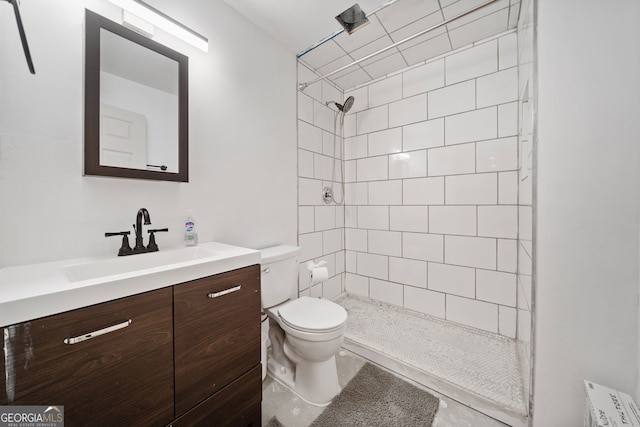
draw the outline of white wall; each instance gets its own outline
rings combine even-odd
[[[534,347],[534,382],[533,425],[543,427],[582,425],[583,394],[582,379],[588,379],[634,395],[637,387],[638,350],[638,234],[640,166],[640,29],[637,24],[640,17],[640,3],[633,0],[616,1],[615,5],[594,0],[537,0],[538,108],[537,167],[535,253],[534,259],[536,287]]]
[[[170,232],[156,237],[161,248],[182,244],[182,221],[188,209],[194,209],[201,241],[214,240],[251,247],[260,247],[280,243],[295,244],[297,240],[296,207],[296,58],[221,1],[186,1],[154,0],[149,3],[209,38],[210,47],[207,55],[159,31],[157,39],[190,57],[190,183],[178,183],[82,176],[83,128],[83,48],[85,7],[118,18],[118,10],[104,0],[50,2],[45,0],[31,0],[20,5],[37,74],[29,75],[17,34],[12,9],[6,4],[0,4],[0,213],[0,267],[93,255],[116,254],[120,242],[104,238],[104,231],[130,230],[138,207],[148,207],[154,227],[169,227]]]

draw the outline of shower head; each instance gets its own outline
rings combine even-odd
[[[353,105],[355,100],[353,96],[349,96],[345,101],[341,109],[340,107],[340,110],[345,114],[351,109]]]
[[[346,31],[350,34],[361,28],[369,23],[369,21],[364,11],[363,12],[361,8],[357,3],[334,18],[341,24]]]
[[[353,105],[355,100],[353,96],[350,96],[345,100],[344,104],[340,104],[334,101],[330,101],[325,104],[328,105],[332,103],[344,114],[345,114],[351,109]]]

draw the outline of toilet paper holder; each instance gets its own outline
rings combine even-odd
[[[308,270],[311,271],[316,268],[319,268],[327,264],[327,260],[323,260],[316,263],[313,261],[307,261],[306,265]]]
[[[309,277],[311,285],[326,281],[328,278],[328,271],[326,267],[323,267],[327,264],[327,260],[323,260],[316,263],[313,261],[308,261],[306,264],[307,268],[310,272],[310,277]]]

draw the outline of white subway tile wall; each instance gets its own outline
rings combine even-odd
[[[406,179],[402,180],[402,194],[403,204],[408,205],[444,205],[444,177],[433,177],[431,178],[424,178]]]
[[[402,73],[403,84],[402,85],[403,97],[409,97],[421,93],[425,93],[444,86],[444,60],[441,59],[412,69]]]
[[[318,297],[333,298],[345,291],[345,273],[349,260],[345,256],[345,246],[351,247],[353,251],[366,251],[367,245],[366,230],[362,230],[364,236],[359,236],[354,228],[345,228],[345,223],[351,223],[350,216],[343,206],[332,204],[325,204],[322,199],[322,189],[326,186],[333,186],[335,198],[340,201],[342,197],[341,184],[343,180],[341,168],[342,156],[339,125],[334,136],[335,106],[325,104],[330,101],[342,103],[343,99],[342,91],[326,82],[317,82],[298,94],[298,242],[302,249],[299,277],[299,295],[308,295]],[[352,185],[357,185],[356,167],[348,167],[351,159],[367,159],[367,134],[360,136],[353,135],[345,139],[344,156],[346,160],[344,181],[355,183],[345,185],[345,198],[367,204],[366,188],[359,191]],[[320,284],[312,284],[305,262],[311,260],[326,261],[330,279]],[[301,64],[298,68],[298,76],[301,81],[315,78],[314,74]],[[344,121],[351,120],[348,115]]]
[[[356,160],[356,177],[357,181],[361,182],[365,181],[384,180],[388,179],[388,160],[386,156],[380,156],[376,157],[370,157]]]
[[[445,143],[448,145],[457,144],[495,138],[497,137],[497,107],[490,107],[488,108],[476,110],[451,116],[445,118],[445,126],[446,138]]]
[[[403,150],[408,152],[410,151],[441,146],[444,145],[444,119],[435,119],[421,122],[405,126],[402,129],[402,144]]]
[[[387,303],[402,306],[403,302],[403,286],[395,283],[384,280],[379,280],[371,277],[369,285],[369,296],[374,299]]]
[[[371,156],[375,156],[401,152],[402,150],[402,128],[393,128],[383,131],[375,132],[368,135],[368,155]],[[362,157],[367,157],[367,152],[366,151]],[[366,134],[360,137],[366,137]]]
[[[389,127],[395,127],[417,122],[423,121],[427,119],[427,98],[426,93],[424,93],[389,104]]]
[[[444,236],[437,234],[413,233],[403,233],[403,255],[405,258],[418,259],[427,261],[444,262]]]
[[[475,79],[456,84],[432,91],[428,93],[428,118],[433,118],[451,115],[476,109],[476,86]]]
[[[517,37],[513,31],[495,38],[469,46],[427,63],[417,65],[343,94],[356,97],[353,109],[345,118],[345,171],[344,246],[337,221],[332,219],[331,207],[323,206],[319,191],[330,179],[331,153],[322,150],[322,135],[332,131],[333,116],[328,115],[322,102],[325,86],[299,95],[299,242],[305,246],[303,260],[333,256],[336,276],[322,288],[322,296],[329,297],[340,289],[413,310],[515,338],[521,332],[516,319],[530,301],[530,289],[516,273],[520,256],[531,248],[517,244],[523,221],[530,221],[530,215],[518,208],[521,182],[518,135],[521,104],[518,87]],[[421,54],[416,50],[406,61],[415,64]],[[338,269],[335,259],[345,259]],[[436,36],[430,46],[437,50]],[[345,278],[338,287],[338,275]],[[301,283],[300,292],[308,290]]]
[[[404,307],[411,310],[438,317],[443,318],[445,317],[445,293],[431,291],[429,290],[416,288],[411,286],[406,286],[404,289]]]
[[[393,154],[389,156],[389,179],[396,179],[416,177],[422,177],[426,176],[427,166],[426,157],[427,159],[427,154],[426,150],[421,150],[408,153]]]
[[[498,71],[497,39],[484,43],[472,49],[466,49],[451,55],[446,58],[445,67],[445,72],[446,84],[449,85],[468,80]]]

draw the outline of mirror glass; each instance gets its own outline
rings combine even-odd
[[[85,174],[179,181],[188,181],[187,86],[188,58],[147,38],[87,10],[86,31],[85,90]]]

